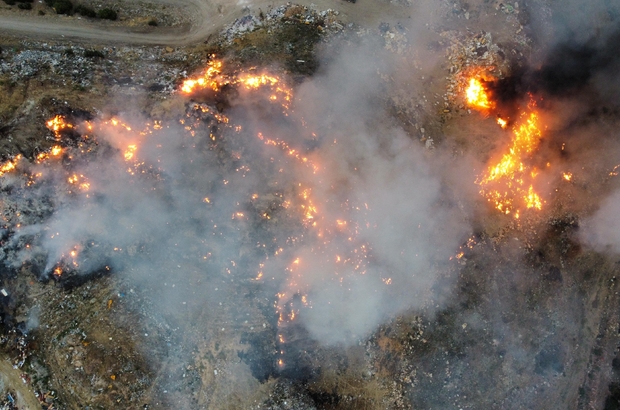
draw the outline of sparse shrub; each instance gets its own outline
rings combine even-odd
[[[4,1],[6,4],[11,6],[16,4],[15,0],[4,0]]]
[[[39,10],[38,13],[38,15],[42,16],[46,14],[45,13],[43,10]]]
[[[53,7],[53,5],[55,1],[53,0],[45,0],[45,4],[50,7]]]
[[[79,13],[81,15],[85,17],[94,18],[98,15],[97,14],[94,9],[91,8],[83,5],[77,5],[74,10],[75,13]]]
[[[158,22],[154,19],[150,19],[152,20],[149,20],[147,24],[150,26],[158,26]]]
[[[67,49],[65,49],[64,52],[65,55],[71,57],[75,55],[74,51],[72,50],[74,49],[69,48]]]
[[[117,17],[117,12],[113,10],[108,8],[100,9],[97,13],[97,17],[101,18],[102,19],[112,20],[116,20],[118,16]]]
[[[69,0],[55,0],[53,4],[53,7],[57,14],[62,14],[69,15],[71,14],[73,9],[73,5],[71,1]]]
[[[32,8],[32,7],[31,3],[25,3],[21,2],[18,4],[18,8],[22,10],[31,10]]]
[[[103,53],[97,50],[91,49],[89,50],[85,50],[84,53],[84,57],[89,58],[103,58],[105,57]]]

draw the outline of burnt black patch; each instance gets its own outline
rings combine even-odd
[[[563,355],[561,350],[559,346],[548,346],[544,348],[536,355],[535,362],[535,370],[536,374],[542,375],[551,372],[558,373],[562,373],[564,370]]]
[[[277,376],[277,351],[274,336],[272,332],[263,332],[259,333],[246,333],[241,336],[240,343],[248,345],[248,349],[237,353],[239,358],[250,367],[251,372],[253,376],[262,383],[266,382],[269,378]]]

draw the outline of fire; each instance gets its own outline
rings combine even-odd
[[[59,156],[62,152],[63,151],[62,147],[61,147],[57,145],[52,147],[49,151],[50,152],[43,152],[37,155],[36,160],[39,163],[44,161],[50,158],[50,157],[54,157]]]
[[[70,129],[74,128],[73,124],[66,122],[65,117],[61,115],[57,115],[46,122],[47,128],[51,130],[55,134],[56,139],[60,139],[61,135],[61,131],[65,129]]]
[[[543,209],[542,208],[542,202],[539,196],[536,192],[534,192],[533,186],[530,185],[528,189],[527,195],[525,196],[526,206],[528,209],[533,208],[539,210]]]
[[[86,181],[84,181],[84,175],[80,175],[74,174],[70,176],[69,176],[67,180],[69,184],[75,185],[79,187],[80,190],[84,191],[88,191],[90,188],[90,183]]]
[[[480,193],[501,212],[507,214],[512,214],[516,218],[520,217],[520,208],[542,210],[543,200],[535,191],[533,183],[539,172],[528,163],[528,158],[535,152],[539,145],[542,137],[542,132],[539,124],[540,120],[533,98],[521,115],[519,120],[512,130],[511,142],[505,153],[495,162],[489,165],[476,182],[481,186]],[[477,78],[480,76],[472,76],[469,80],[465,93],[469,106],[478,110],[484,111],[495,108],[495,103],[491,101],[482,81]],[[497,123],[503,130],[509,125],[507,120],[498,116]]]
[[[510,214],[512,210],[520,207],[514,203],[514,197],[521,197],[527,210],[533,208],[538,210],[542,209],[542,201],[540,197],[534,190],[532,183],[538,174],[537,170],[533,169],[526,161],[527,157],[535,151],[539,144],[542,134],[538,124],[539,120],[538,114],[534,111],[528,115],[524,114],[524,121],[514,128],[510,148],[496,163],[489,166],[478,182],[482,186],[481,193],[499,210],[506,214]],[[517,211],[515,218],[519,215]]]
[[[494,105],[489,99],[482,81],[477,78],[471,78],[469,81],[469,85],[466,91],[466,98],[469,105],[477,109],[483,109],[485,110],[493,108]]]
[[[133,144],[129,145],[124,153],[124,157],[126,161],[128,161],[132,159],[137,149],[137,145]]]
[[[334,283],[342,284],[347,275],[362,275],[366,273],[371,246],[359,238],[360,227],[354,218],[349,217],[351,212],[363,212],[369,208],[366,204],[344,201],[340,204],[326,204],[316,196],[329,188],[324,186],[320,174],[323,169],[317,161],[315,153],[297,140],[287,141],[257,133],[258,139],[272,155],[271,159],[282,173],[289,172],[290,168],[295,167],[290,174],[317,175],[309,184],[294,183],[264,197],[278,197],[268,207],[264,207],[263,192],[247,195],[256,207],[245,207],[240,203],[227,214],[239,225],[255,222],[258,216],[266,224],[278,220],[278,208],[298,220],[301,233],[282,238],[273,238],[273,247],[266,258],[286,258],[288,279],[277,296],[274,305],[279,318],[279,327],[298,320],[304,308],[310,308],[312,303],[309,293],[310,285],[304,275],[318,265],[334,273]],[[131,162],[123,165],[133,175],[146,168],[156,174],[160,169],[158,164],[150,165],[147,158],[141,158],[144,139],[158,130],[171,127],[159,121],[148,124],[143,128],[135,123],[125,124],[121,118],[102,119],[75,125],[69,124],[63,116],[58,115],[47,122],[47,126],[59,139],[62,130],[71,129],[88,134],[90,141],[96,142],[96,135],[114,130],[114,154],[120,162]],[[224,75],[222,61],[212,60],[201,76],[184,81],[178,92],[189,94],[205,87],[218,92],[225,85],[236,86],[241,93],[259,93],[261,103],[276,104],[288,110],[293,98],[293,91],[284,79],[272,73],[240,72]],[[214,108],[206,104],[188,104],[187,116],[179,120],[181,132],[188,136],[206,137],[209,147],[215,146],[227,134],[219,134],[215,129],[250,133],[240,125],[229,124],[229,119]],[[63,154],[67,160],[55,164],[65,172],[60,182],[67,184],[70,193],[78,188],[83,191],[97,190],[97,184],[90,185],[86,177],[92,175],[85,171],[83,176],[68,162],[78,150],[74,144],[67,144],[64,149],[58,144],[36,158],[39,162]],[[76,245],[65,252],[52,270],[53,276],[60,277],[65,269],[77,268],[81,249]],[[291,251],[292,245],[304,241],[313,241],[316,245],[311,254],[297,254]],[[20,156],[0,166],[0,176],[15,169]],[[232,152],[235,161],[242,161],[236,171],[250,172],[250,168],[242,164],[244,151]],[[271,276],[264,266],[259,266],[254,280],[266,280]],[[218,203],[205,192],[196,198],[203,204]],[[200,135],[197,129],[207,122],[214,128]],[[383,277],[383,284],[392,286],[398,281],[394,278]],[[308,131],[307,138],[318,139],[317,135]],[[331,212],[336,205],[341,205],[337,213]],[[123,252],[122,248],[114,247],[114,252]],[[280,334],[280,343],[284,343],[285,336]],[[198,139],[187,139],[189,145]],[[256,244],[265,248],[265,241]],[[201,253],[200,258],[204,260],[209,258]],[[230,182],[224,179],[223,186]],[[233,268],[237,265],[231,260]]]
[[[572,173],[568,172],[562,174],[564,180],[565,180],[570,182],[572,179]]]
[[[18,162],[21,160],[22,156],[18,154],[19,155],[15,156],[13,160],[10,160],[1,165],[0,166],[0,177],[6,173],[13,171],[16,167]]]
[[[194,92],[198,89],[210,88],[214,91],[218,91],[221,87],[221,84],[216,77],[221,73],[222,66],[222,62],[218,60],[213,60],[208,63],[208,66],[202,76],[196,79],[186,79],[181,86],[181,91],[186,94]]]
[[[269,85],[273,86],[279,82],[279,79],[273,76],[263,74],[256,76],[248,75],[244,75],[239,79],[240,83],[244,85],[247,88],[251,88],[256,89],[264,85]]]
[[[270,94],[267,98],[273,102],[279,101],[282,106],[285,110],[289,110],[289,105],[292,100],[292,90],[286,85],[280,77],[266,73],[256,74],[245,72],[228,75],[222,73],[223,69],[223,64],[221,60],[212,59],[203,73],[195,78],[188,78],[180,85],[180,92],[187,94],[191,94],[200,90],[209,89],[215,92],[221,90],[224,85],[237,85],[241,86],[245,89],[255,91],[264,87],[270,90]],[[216,57],[212,55],[211,58]]]

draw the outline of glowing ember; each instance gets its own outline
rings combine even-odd
[[[571,181],[572,179],[572,173],[568,172],[564,173],[563,174],[563,179],[567,181]]]
[[[282,219],[277,212],[280,207],[287,218],[293,216],[298,222],[295,226],[301,233],[282,238],[273,238],[272,246],[261,238],[256,245],[265,249],[265,260],[276,257],[288,261],[286,281],[274,302],[279,327],[298,320],[304,308],[311,308],[310,291],[312,284],[308,283],[308,272],[318,267],[334,274],[333,282],[342,285],[348,276],[366,274],[371,246],[360,237],[362,229],[372,229],[370,222],[363,223],[352,214],[368,210],[368,205],[344,200],[340,203],[325,204],[316,194],[325,195],[326,187],[320,174],[324,168],[319,166],[317,154],[296,140],[284,141],[277,137],[270,138],[245,126],[229,124],[229,119],[206,104],[188,104],[187,115],[175,124],[166,125],[156,121],[143,127],[132,122],[133,127],[116,118],[73,125],[66,122],[64,117],[58,115],[46,123],[59,139],[62,129],[74,128],[80,133],[87,132],[94,143],[98,135],[108,133],[114,137],[106,140],[115,150],[108,150],[131,175],[147,172],[149,177],[159,178],[159,171],[166,171],[166,164],[154,152],[165,143],[147,145],[146,140],[159,129],[177,127],[187,138],[182,143],[195,147],[204,142],[209,150],[233,132],[257,135],[258,140],[251,143],[263,144],[270,160],[282,174],[312,176],[311,182],[290,184],[291,179],[283,179],[287,185],[272,192],[247,193],[245,200],[252,200],[252,208],[239,202],[226,213],[236,226],[248,225],[260,219],[260,224],[269,224]],[[211,61],[205,72],[198,78],[185,80],[179,91],[188,94],[206,87],[216,92],[224,85],[236,86],[239,93],[257,93],[261,98],[259,103],[276,104],[288,110],[293,98],[293,92],[282,78],[268,73],[239,72],[229,75],[222,75],[222,62]],[[54,163],[62,172],[62,178],[56,181],[67,183],[69,193],[79,190],[96,192],[103,184],[91,184],[78,170],[89,176],[96,174],[78,167],[79,163],[68,165],[70,159],[79,151],[73,141],[64,148],[58,145],[35,158],[40,161],[63,154],[66,161]],[[51,271],[55,277],[60,277],[65,269],[77,268],[81,249],[76,245],[63,253]],[[244,163],[244,151],[235,146],[230,152],[237,171],[244,175],[250,172],[250,167]],[[221,200],[216,201],[209,197],[212,193],[207,189],[197,192],[195,200],[205,209],[217,208]],[[268,267],[260,264],[253,279],[257,281],[273,280]],[[313,242],[313,250],[298,254],[290,251],[301,241]],[[382,273],[381,279],[385,285],[399,285],[398,277]],[[0,175],[16,168],[18,158],[0,167]],[[223,189],[234,190],[235,179],[218,180]],[[230,268],[224,268],[229,275],[238,264],[230,260]],[[209,258],[211,253],[199,252],[201,262]],[[309,131],[307,139],[320,140],[317,136]],[[279,335],[280,343],[284,343],[286,332]],[[123,248],[115,247],[113,252],[124,252]],[[199,130],[205,123],[210,125],[208,129]],[[218,226],[213,222],[214,236]],[[284,367],[283,356],[278,362]],[[59,236],[57,232],[50,237]],[[94,195],[90,192],[83,196]]]
[[[36,160],[39,163],[44,161],[50,158],[51,157],[59,156],[62,152],[62,147],[58,146],[53,146],[50,150],[49,152],[43,152],[37,155]]]
[[[134,157],[134,154],[137,149],[137,145],[133,144],[128,146],[124,154],[124,156],[125,160],[129,161],[130,160]]]

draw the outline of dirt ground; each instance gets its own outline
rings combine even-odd
[[[249,12],[257,13],[261,10],[266,11],[282,3],[270,1],[253,2],[248,4],[228,1],[174,1],[146,2],[141,5],[126,5],[114,1],[96,2],[97,7],[107,6],[122,10],[118,22],[105,22],[74,16],[60,16],[55,14],[53,9],[42,4],[36,4],[32,10],[26,11],[7,6],[0,8],[0,19],[5,34],[15,33],[18,38],[29,38],[41,40],[61,40],[69,37],[73,41],[103,44],[125,44],[182,46],[199,43],[218,33],[221,29]],[[340,18],[345,24],[351,22],[374,28],[382,21],[398,21],[405,22],[411,18],[409,9],[402,4],[389,2],[377,2],[369,0],[361,0],[357,4],[341,1],[335,4],[329,1],[297,2],[299,4],[312,7],[319,10],[335,9],[342,13]],[[157,27],[148,25],[150,18],[158,21]],[[96,6],[86,1],[85,5]]]
[[[467,192],[454,200],[473,203],[471,241],[463,244],[461,257],[438,267],[437,289],[451,298],[439,308],[432,306],[405,312],[382,323],[371,335],[350,346],[327,346],[309,337],[304,327],[288,326],[286,343],[278,342],[279,326],[274,306],[277,290],[256,283],[241,269],[204,278],[194,271],[183,284],[173,282],[178,265],[173,251],[163,269],[171,279],[136,283],[124,274],[138,267],[126,266],[112,273],[102,271],[61,280],[41,276],[34,263],[0,271],[0,287],[9,294],[2,299],[0,345],[0,408],[115,409],[532,409],[618,408],[620,374],[617,263],[612,257],[583,248],[576,239],[579,223],[618,182],[608,176],[616,161],[610,153],[589,166],[588,173],[601,177],[562,184],[547,198],[547,208],[518,219],[493,211],[472,182],[455,177],[444,180],[444,190]],[[107,0],[96,3],[120,8],[120,21],[109,23],[53,14],[51,8],[37,2],[31,12],[3,5],[0,11],[2,71],[0,109],[0,153],[5,160],[19,154],[32,159],[57,143],[44,123],[56,113],[108,117],[119,113],[166,121],[184,116],[191,105],[176,92],[183,78],[202,69],[210,54],[227,55],[232,66],[273,65],[300,82],[316,73],[309,63],[325,42],[370,37],[395,56],[393,75],[382,79],[381,107],[432,158],[450,158],[479,172],[504,143],[493,118],[470,111],[460,97],[457,71],[470,65],[486,64],[500,77],[525,64],[541,47],[528,33],[529,14],[547,10],[544,6],[488,1],[413,3],[361,0],[354,2],[312,1],[316,10],[334,9],[333,24],[308,24],[309,10],[289,14],[293,28],[276,25],[241,34],[229,43],[218,37],[222,27],[247,14],[275,9],[274,2],[151,2],[142,7]],[[15,215],[11,190],[3,189],[1,198],[6,226]],[[181,308],[162,306],[161,299],[174,287]],[[275,196],[256,207],[271,212],[279,204]],[[277,366],[281,346],[287,348],[286,368]],[[199,297],[208,291],[228,295],[224,299]],[[618,123],[612,112],[608,121],[610,131]],[[153,18],[162,23],[155,27],[146,23]],[[223,115],[230,108],[218,100]],[[317,43],[300,41],[317,36]]]

